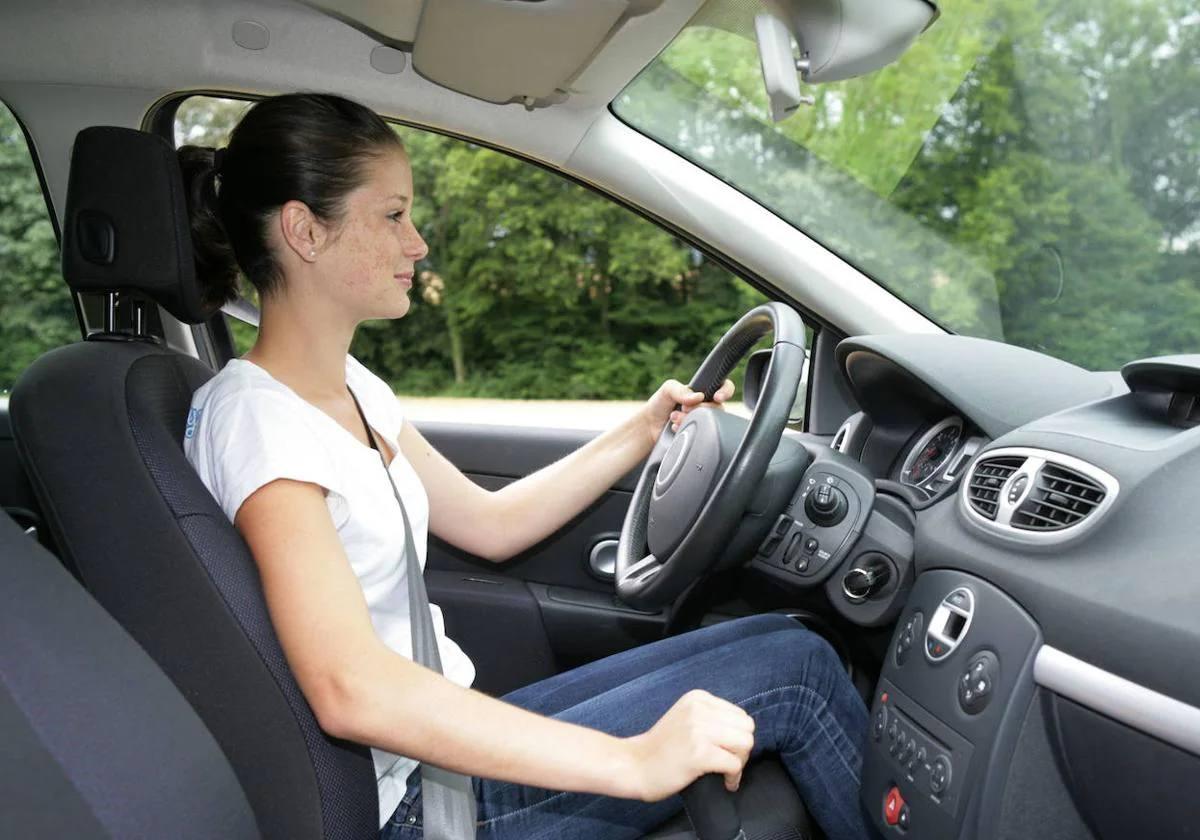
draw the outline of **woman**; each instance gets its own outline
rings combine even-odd
[[[188,458],[246,540],[258,565],[271,618],[298,683],[327,734],[372,746],[379,788],[381,837],[420,837],[420,760],[473,776],[481,837],[638,837],[680,810],[679,791],[703,773],[720,772],[733,790],[749,757],[767,750],[779,753],[814,815],[832,840],[866,835],[856,795],[866,712],[827,643],[776,614],[729,622],[639,648],[520,689],[499,700],[469,689],[475,668],[445,632],[440,609],[432,608],[444,676],[413,662],[402,523],[389,472],[407,511],[419,563],[424,566],[427,531],[479,557],[500,563],[556,531],[647,456],[661,428],[701,403],[703,396],[672,380],[663,385],[638,414],[562,460],[493,494],[476,486],[430,446],[404,417],[389,387],[347,354],[357,325],[368,319],[402,317],[408,312],[415,264],[428,252],[409,215],[414,195],[410,165],[396,134],[370,110],[337,96],[302,94],[265,99],[249,110],[221,151],[185,147],[180,152],[192,213],[198,274],[215,300],[234,297],[239,268],[260,292],[262,320],[256,344],[195,393],[185,444]],[[733,393],[727,382],[716,401]]]

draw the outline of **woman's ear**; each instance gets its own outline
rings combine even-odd
[[[326,240],[327,234],[325,227],[305,203],[295,200],[290,200],[281,207],[279,218],[282,237],[287,247],[304,262],[310,263],[315,262]]]

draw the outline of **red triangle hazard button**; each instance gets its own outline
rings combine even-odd
[[[899,820],[900,813],[905,803],[897,787],[893,786],[889,791],[886,797],[884,805],[884,819],[888,825],[896,825]]]

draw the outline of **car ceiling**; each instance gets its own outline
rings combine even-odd
[[[4,4],[6,24],[0,37],[0,77],[11,84],[65,85],[146,90],[148,80],[155,80],[154,91],[163,96],[183,89],[262,93],[305,89],[346,92],[386,115],[472,137],[561,166],[598,116],[605,114],[609,101],[672,40],[702,4],[697,0],[670,3],[624,20],[593,55],[574,56],[585,63],[569,80],[570,95],[561,105],[532,110],[486,101],[434,83],[409,67],[397,74],[382,74],[370,66],[370,54],[381,42],[365,32],[394,8],[397,22],[391,34],[397,39],[411,36],[419,2],[321,2],[328,11],[284,0],[220,4],[175,0],[112,0],[104,3],[18,0]],[[465,32],[462,61],[437,63],[439,71],[458,63],[464,69],[456,78],[473,79],[481,86],[500,70],[507,52],[479,50],[480,32]],[[271,34],[268,47],[249,51],[237,45],[231,36],[232,24],[242,19],[262,23]],[[539,3],[500,3],[496,6],[565,6],[563,0],[545,0]],[[571,61],[546,53],[546,65],[560,66]],[[522,48],[551,46],[533,36]],[[450,42],[444,31],[433,32],[442,44]]]

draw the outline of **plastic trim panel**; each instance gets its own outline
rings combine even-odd
[[[1124,724],[1196,755],[1200,755],[1200,709],[1103,670],[1044,644],[1038,651],[1034,666],[1034,679],[1037,684]]]

